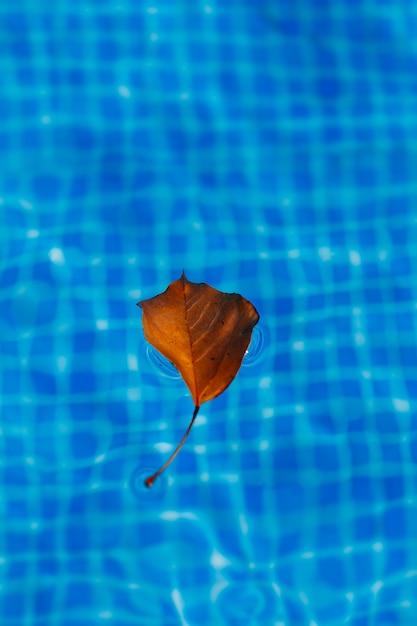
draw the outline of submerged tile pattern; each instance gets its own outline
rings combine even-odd
[[[411,4],[397,1],[196,2],[92,0],[82,3],[18,0],[0,8],[1,81],[0,116],[0,511],[0,611],[2,626],[180,625],[265,624],[273,626],[318,626],[348,623],[354,626],[410,626],[417,623],[417,499],[416,269],[417,11]],[[174,371],[143,343],[137,301],[162,291],[185,268],[190,279],[248,296],[262,314],[258,335],[237,379],[224,395],[204,406],[185,449],[151,492],[142,487],[143,478],[164,460],[185,429],[192,412],[192,402]]]

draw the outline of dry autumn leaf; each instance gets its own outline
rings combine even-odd
[[[137,303],[143,309],[142,322],[146,340],[150,343],[177,368],[191,393],[195,406],[191,422],[182,440],[165,464],[154,474],[146,479],[145,483],[149,488],[158,476],[163,472],[179,452],[189,433],[201,405],[222,393],[235,378],[251,339],[252,331],[259,319],[259,314],[250,302],[238,294],[229,294],[221,292],[204,283],[191,283],[183,273],[180,278],[169,285],[166,291],[152,298]]]

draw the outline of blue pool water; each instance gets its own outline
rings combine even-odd
[[[258,626],[411,626],[417,623],[417,392],[416,373],[417,251],[417,11],[412,3],[395,0],[238,1],[132,0],[17,0],[0,6],[0,476],[0,626]],[[158,294],[185,269],[190,280],[241,294],[253,302],[261,316],[253,344],[235,381],[224,394],[204,406],[182,453],[150,491],[142,480],[165,460],[187,427],[194,406],[182,381],[144,342],[138,301]]]

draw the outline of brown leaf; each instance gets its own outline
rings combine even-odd
[[[145,482],[148,487],[176,455],[184,442],[201,405],[222,393],[230,384],[236,376],[250,342],[252,331],[259,319],[256,309],[250,302],[238,294],[229,294],[221,292],[204,283],[191,283],[183,273],[181,277],[170,284],[166,291],[152,298],[138,303],[143,312],[142,320],[145,338],[178,369],[191,393],[195,406],[193,418],[183,440],[163,468]]]

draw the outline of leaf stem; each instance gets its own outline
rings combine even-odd
[[[194,411],[191,421],[183,437],[177,447],[165,463],[161,467],[159,470],[149,477],[145,479],[144,483],[146,487],[150,488],[153,484],[158,476],[162,474],[163,472],[170,464],[175,458],[181,449],[188,436],[194,422],[197,416],[200,406],[196,405]]]

